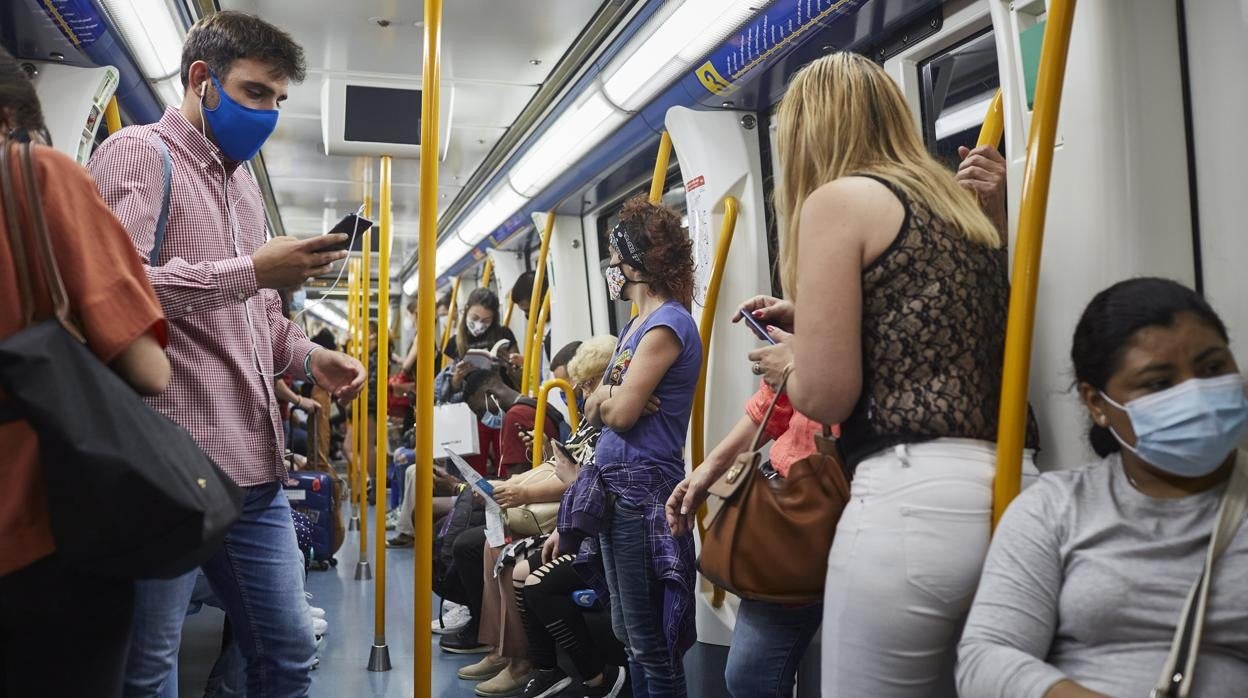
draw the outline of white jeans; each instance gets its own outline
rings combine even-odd
[[[956,696],[953,673],[957,640],[977,586],[990,537],[995,445],[981,440],[941,439],[931,442],[900,446],[875,454],[858,465],[852,485],[852,497],[840,521],[830,554],[825,593],[821,674],[823,698]],[[1032,475],[1036,472],[1030,455],[1025,457],[1024,471]]]

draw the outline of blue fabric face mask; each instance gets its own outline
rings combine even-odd
[[[1191,379],[1163,391],[1142,397],[1121,405],[1101,393],[1105,400],[1127,413],[1137,437],[1136,447],[1131,447],[1111,429],[1112,433],[1122,446],[1158,469],[1180,477],[1195,478],[1207,475],[1216,470],[1237,446],[1248,425],[1248,402],[1243,379],[1238,373],[1209,379]]]
[[[212,76],[212,82],[219,96],[219,105],[214,109],[210,109],[203,104],[203,94],[200,100],[202,113],[218,145],[226,156],[235,162],[245,162],[254,157],[275,129],[279,115],[279,110],[263,110],[248,108],[234,101],[221,86],[216,77]]]
[[[505,415],[496,398],[491,394],[486,398],[494,403],[496,411],[491,411],[488,407],[481,418],[481,422],[487,429],[498,430],[503,427]]]

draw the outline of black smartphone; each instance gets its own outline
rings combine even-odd
[[[757,337],[767,342],[772,345],[776,345],[778,343],[768,335],[765,329],[749,312],[742,310],[741,315],[744,321]]]
[[[565,457],[569,460],[575,462],[576,458],[572,454],[564,443],[557,441],[552,441],[553,447],[557,449],[564,454]]]
[[[325,234],[344,234],[349,237],[346,241],[321,248],[321,251],[340,251],[350,249],[354,240],[372,227],[373,222],[355,213],[350,213],[343,218],[330,230]]]

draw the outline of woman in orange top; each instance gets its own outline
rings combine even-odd
[[[19,211],[8,211],[0,204],[0,340],[26,328],[17,283],[17,267],[36,268],[31,258],[17,258],[10,242],[11,234],[23,235],[28,256],[36,248],[16,143],[34,142],[32,155],[51,245],[64,280],[72,314],[79,323],[91,351],[141,394],[156,394],[164,389],[171,369],[162,348],[166,331],[160,307],[127,234],[101,199],[90,176],[72,160],[45,145],[48,139],[36,93],[19,64],[0,48],[0,148],[11,148],[9,160]],[[0,453],[6,454],[0,472],[0,696],[59,695],[120,696],[122,672],[132,616],[133,580],[96,577],[82,570],[66,571],[55,551],[36,436],[29,424],[19,419],[0,424]],[[41,274],[31,277],[36,320],[52,316],[52,302]],[[16,212],[19,230],[9,230],[7,219]],[[62,658],[72,657],[69,671]]]
[[[725,673],[726,685],[733,697],[792,696],[797,668],[822,618],[822,603],[794,606],[743,599],[740,605]],[[765,374],[760,388],[746,403],[746,413],[699,467],[676,487],[667,504],[667,518],[674,532],[682,533],[690,527],[691,515],[680,515],[681,511],[696,512],[707,497],[707,490],[735,461],[738,455],[753,447],[753,438],[776,394],[768,382],[778,383],[792,359],[788,346],[782,343],[758,350],[750,356],[760,360],[755,372]],[[770,418],[763,427],[764,438],[773,442],[769,456],[771,467],[782,477],[786,478],[793,463],[815,453],[814,436],[822,431],[822,426],[794,409],[786,395],[781,395]]]

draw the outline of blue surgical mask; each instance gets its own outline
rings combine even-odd
[[[486,398],[494,404],[496,411],[492,411],[487,407],[485,412],[481,418],[481,423],[487,428],[494,430],[498,430],[502,428],[504,423],[505,414],[497,400],[491,393]]]
[[[1191,379],[1163,391],[1144,396],[1121,405],[1101,393],[1105,400],[1127,413],[1137,438],[1136,446],[1130,447],[1116,432],[1110,431],[1122,446],[1156,468],[1178,477],[1197,478],[1210,474],[1217,469],[1237,446],[1248,425],[1248,402],[1243,378],[1238,373],[1207,379]]]
[[[239,104],[228,95],[213,75],[211,79],[219,96],[219,105],[214,109],[210,109],[203,104],[203,93],[200,97],[201,110],[216,142],[226,156],[235,162],[245,162],[254,157],[274,130],[278,121],[279,111],[254,109]]]

